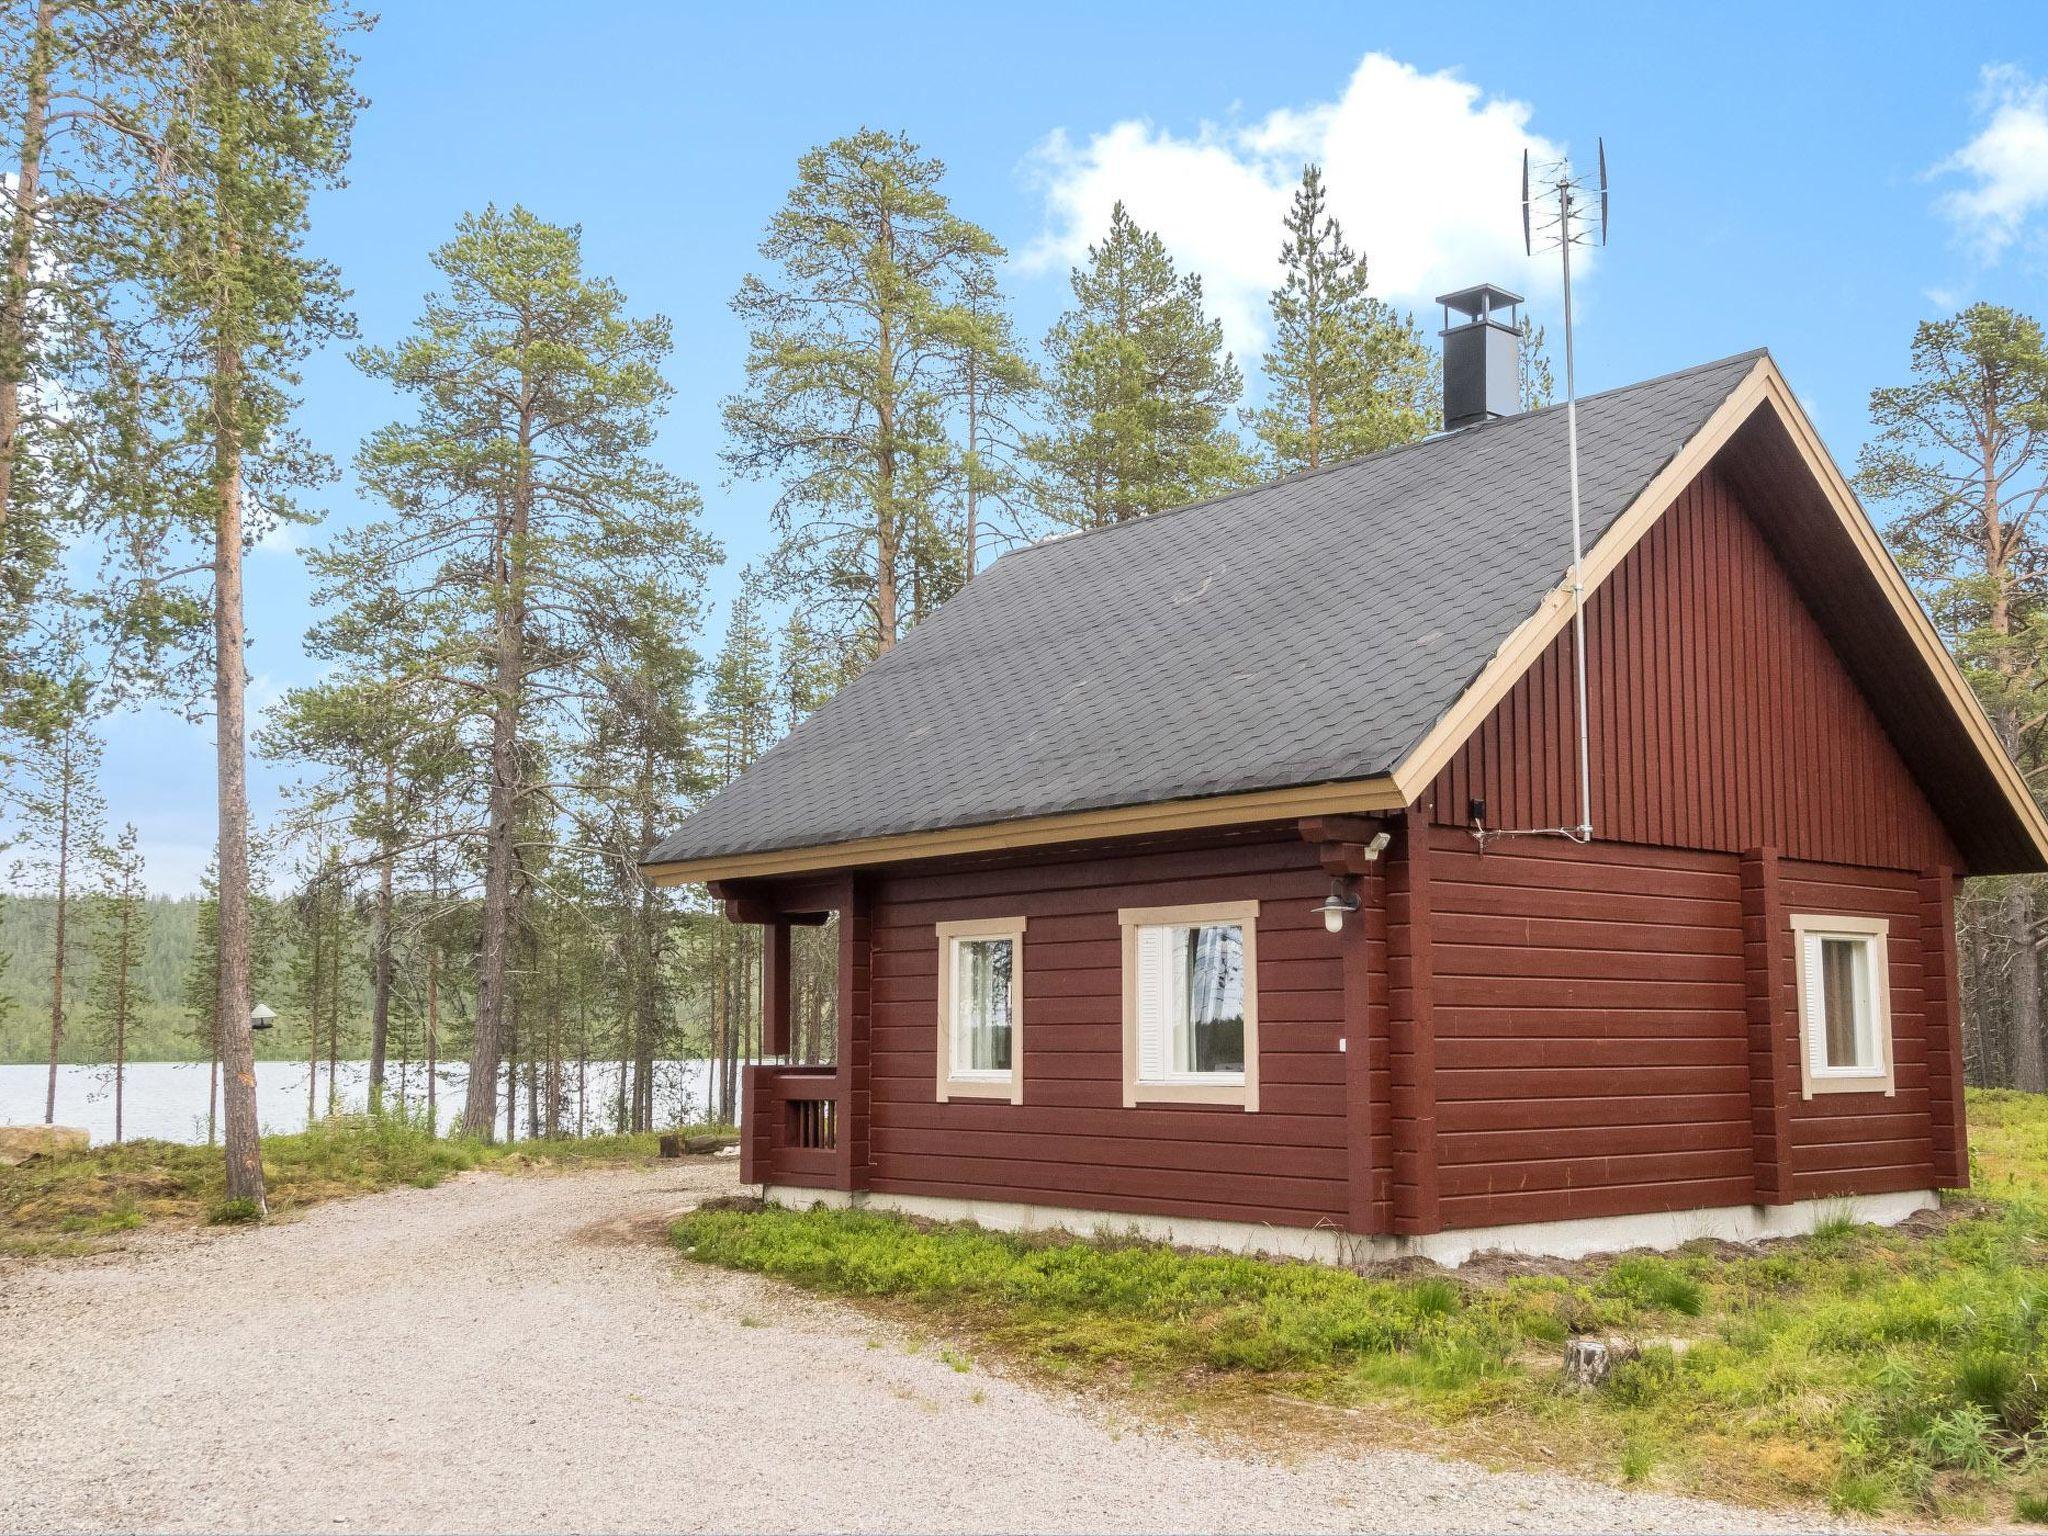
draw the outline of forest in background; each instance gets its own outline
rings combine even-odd
[[[652,1123],[654,1062],[683,1055],[738,1063],[755,1052],[758,933],[722,921],[706,892],[647,887],[639,855],[1005,550],[1415,440],[1439,425],[1436,350],[1413,318],[1378,299],[1310,164],[1275,240],[1270,349],[1254,361],[1230,355],[1201,283],[1120,205],[1070,277],[1071,303],[1042,338],[1018,336],[1002,290],[1008,252],[950,198],[944,162],[904,133],[864,127],[804,153],[729,302],[750,333],[743,384],[724,404],[722,462],[689,469],[772,487],[774,548],[715,626],[701,594],[723,551],[703,530],[699,484],[652,451],[676,359],[671,325],[585,265],[580,227],[519,206],[453,211],[433,290],[403,333],[358,337],[345,279],[310,247],[310,196],[344,177],[358,98],[350,50],[372,20],[327,0],[0,0],[0,162],[12,164],[0,302],[0,823],[19,896],[0,902],[0,1054],[17,1061],[219,1056],[225,1083],[255,1042],[245,1014],[260,999],[280,1015],[259,1049],[388,1059],[464,1058],[471,1068],[463,1128],[478,1135],[556,1132],[569,1064],[598,1056],[627,1064],[626,1129]],[[1912,337],[1903,384],[1877,390],[1858,482],[2013,754],[2038,783],[2044,756],[2048,357],[2034,319],[1978,303]],[[153,901],[133,830],[97,793],[101,721],[146,701],[170,701],[218,729],[222,843],[206,897]],[[306,539],[318,600],[303,642],[323,676],[245,723],[240,556],[273,527],[307,522],[340,453],[350,453],[368,518]],[[1963,904],[1973,1077],[2042,1089],[2039,881],[1973,882]],[[355,444],[309,444],[295,430],[297,364],[318,348],[342,348],[392,399],[392,420]],[[832,1057],[831,929],[798,935],[799,1053]],[[248,825],[244,738],[297,780],[275,825]],[[1524,332],[1523,407],[1554,392],[1542,332]]]

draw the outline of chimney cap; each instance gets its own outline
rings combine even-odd
[[[1447,329],[1450,312],[1454,311],[1467,317],[1468,321],[1502,323],[1494,318],[1494,311],[1502,309],[1510,310],[1524,301],[1521,295],[1491,284],[1482,284],[1437,296],[1436,302],[1445,307]],[[1514,322],[1511,312],[1507,324],[1512,328]]]

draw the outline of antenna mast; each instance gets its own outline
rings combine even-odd
[[[1598,177],[1577,173],[1567,157],[1536,167],[1534,179],[1526,148],[1523,166],[1523,218],[1526,254],[1555,246],[1561,259],[1565,333],[1566,410],[1572,550],[1571,580],[1574,636],[1574,673],[1577,737],[1578,820],[1575,827],[1558,830],[1582,844],[1592,839],[1589,738],[1584,606],[1583,551],[1576,394],[1571,251],[1575,245],[1607,244],[1608,183],[1603,141],[1598,141]],[[1597,199],[1597,216],[1587,205]]]

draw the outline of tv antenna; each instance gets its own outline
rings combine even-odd
[[[1523,150],[1522,207],[1526,255],[1557,249],[1561,261],[1565,335],[1566,408],[1572,548],[1571,585],[1573,604],[1578,771],[1578,823],[1565,834],[1582,844],[1592,839],[1585,632],[1582,528],[1576,402],[1572,279],[1572,251],[1575,246],[1607,245],[1609,187],[1603,140],[1597,140],[1597,173],[1580,173],[1566,156],[1532,167],[1528,149]]]

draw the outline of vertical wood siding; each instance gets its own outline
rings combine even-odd
[[[881,1191],[1286,1224],[1345,1223],[1348,1212],[1346,1054],[1336,1048],[1345,1023],[1340,945],[1310,909],[1329,889],[1310,847],[1291,835],[1275,840],[1169,852],[1100,854],[1041,864],[876,879],[872,946],[871,1189]],[[1119,908],[1258,898],[1260,1110],[1207,1106],[1123,1106]],[[1024,1102],[935,1100],[937,943],[933,925],[941,920],[1024,914]]]
[[[1696,481],[1588,600],[1587,631],[1593,820],[1602,841],[1732,852],[1769,845],[1788,858],[1915,870],[1961,863],[1950,840],[1863,697],[1733,491],[1711,470]],[[1435,780],[1434,812],[1442,823],[1464,824],[1470,798],[1485,798],[1490,825],[1511,828],[1567,825],[1577,820],[1572,656],[1569,629],[1543,655]]]

